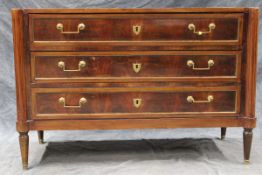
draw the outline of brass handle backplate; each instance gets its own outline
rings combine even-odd
[[[212,30],[214,30],[216,26],[214,23],[210,23],[208,27],[210,29],[207,31],[196,31],[196,28],[194,24],[192,23],[191,22],[188,26],[188,29],[192,31],[194,32],[192,33],[199,35],[208,34],[212,32]]]
[[[133,63],[133,71],[136,73],[140,72],[142,64],[140,63]]]
[[[207,100],[195,100],[193,96],[189,96],[187,97],[187,101],[190,103],[211,103],[214,99],[215,98],[211,95],[208,95]]]
[[[211,58],[209,61],[208,59],[208,67],[204,68],[199,68],[195,67],[195,65],[194,61],[190,60],[187,61],[187,65],[188,67],[192,67],[193,70],[210,70],[211,67],[214,66],[215,63],[214,62]]]
[[[66,71],[69,72],[81,71],[82,68],[86,66],[86,62],[84,61],[79,61],[78,68],[79,69],[66,69],[65,62],[61,61],[59,61],[57,66],[62,69],[62,70],[66,72]]]
[[[62,23],[58,23],[56,26],[57,31],[58,30],[63,34],[79,34],[81,30],[84,30],[85,28],[85,24],[83,23],[79,23],[77,27],[77,31],[64,31],[64,27]]]
[[[133,103],[134,107],[139,108],[140,107],[142,103],[142,99],[138,98],[134,98],[133,101]]]
[[[87,99],[83,97],[81,99],[80,97],[79,104],[80,105],[72,106],[66,105],[66,101],[64,97],[60,97],[58,100],[59,103],[63,105],[64,108],[81,108],[83,104],[85,104],[87,101]]]
[[[133,28],[133,32],[135,35],[139,35],[141,31],[142,27],[141,25],[133,25],[132,30]]]

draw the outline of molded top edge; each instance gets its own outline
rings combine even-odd
[[[193,8],[49,8],[29,9],[12,9],[12,11],[21,10],[22,10],[26,13],[38,13],[36,14],[43,13],[220,13],[237,13],[246,12],[250,10],[250,9],[259,10],[259,8],[255,7],[243,8],[245,7],[218,7],[220,8],[215,7],[201,8],[197,8],[191,7]]]

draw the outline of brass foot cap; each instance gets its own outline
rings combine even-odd
[[[28,165],[23,165],[23,170],[28,170]]]
[[[39,139],[39,144],[44,144],[44,143],[43,139]]]
[[[244,160],[244,164],[250,164],[250,161],[248,160]]]

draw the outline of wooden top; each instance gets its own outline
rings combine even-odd
[[[224,13],[233,13],[244,12],[249,11],[247,10],[251,8],[242,8],[226,7],[223,7],[219,8],[153,8],[149,9],[145,8],[83,8],[78,8],[56,8],[42,9],[44,8],[38,9],[11,9],[14,10],[24,10],[25,13],[219,13],[217,12]],[[254,9],[259,9],[256,7],[251,7]]]

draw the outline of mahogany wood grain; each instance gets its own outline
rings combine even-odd
[[[138,129],[142,128],[147,129],[153,129],[151,128],[160,129],[183,128],[199,128],[201,124],[201,128],[226,127],[224,126],[231,127],[242,127],[243,125],[244,119],[239,118],[235,117],[218,117],[208,118],[204,117],[190,118],[184,118],[169,118],[147,119],[109,119],[105,121],[103,120],[92,120],[94,119],[89,120],[85,119],[86,120],[71,120],[73,119],[67,120],[33,120],[30,124],[30,130],[40,130],[38,129],[47,130],[97,130],[98,127],[100,130],[131,129]]]
[[[245,127],[244,138],[244,159],[249,160],[252,137],[252,128],[256,127],[255,104],[255,96],[258,23],[259,10],[255,8],[170,8],[166,9],[13,9],[12,13],[17,99],[17,129],[20,134],[19,138],[23,167],[28,167],[28,131],[37,130],[41,141],[44,130],[130,129],[219,127],[223,138],[226,127]],[[61,96],[65,97],[67,105],[78,105],[80,97],[85,97],[88,101],[81,109],[66,109],[57,102]],[[63,23],[65,31],[74,31],[80,22],[86,23],[86,28],[78,34],[62,34],[56,27],[57,23]],[[212,57],[215,64],[207,71],[194,71],[186,64],[189,58],[194,61],[196,67],[207,67],[207,61]],[[210,94],[214,95],[214,102],[205,104],[189,104],[186,99],[190,94],[197,100],[203,100]],[[76,69],[80,60],[86,61],[86,67],[77,72],[65,72],[57,66],[59,61],[64,61],[67,69]],[[188,29],[188,24],[194,23],[197,30],[206,31],[212,21],[216,26],[209,34],[197,35]],[[141,98],[142,102],[139,108],[134,107],[133,98]],[[133,25],[141,25],[140,34],[136,35],[132,29]],[[138,73],[134,72],[133,63],[141,63],[141,68]]]
[[[241,50],[243,45],[237,45],[237,42],[220,42],[204,41],[194,42],[190,41],[186,42],[179,42],[175,41],[169,42],[164,41],[162,42],[133,42],[126,41],[120,42],[84,42],[80,43],[74,42],[54,41],[52,42],[37,42],[37,44],[31,43],[31,51],[79,51],[83,52],[88,51],[110,51],[114,50],[123,51],[140,51],[161,50],[165,51],[178,50],[176,51],[185,50],[196,50],[213,51],[213,50],[217,51],[226,50],[224,51],[233,50]]]
[[[30,84],[32,89],[37,88],[61,88],[61,86],[64,88],[115,88],[119,87],[126,88],[142,88],[147,87],[152,88],[156,87],[160,88],[177,87],[193,87],[196,89],[201,90],[202,87],[218,87],[223,86],[221,87],[229,86],[229,87],[238,85],[241,86],[241,82],[227,81],[226,80],[228,79],[223,79],[223,81],[218,81],[220,80],[216,78],[212,79],[213,81],[208,80],[203,78],[202,81],[200,81],[196,79],[191,79],[190,81],[186,81],[181,79],[181,81],[176,80],[176,82],[172,81],[157,81],[151,82],[143,81],[129,82],[129,81],[128,77],[126,82],[125,80],[127,79],[117,80],[119,81],[105,82],[99,82],[99,81],[95,83],[93,82],[85,82],[81,81],[81,78],[79,81],[75,81],[71,79],[67,82],[41,81],[33,82]]]
[[[246,56],[244,60],[243,60],[245,64],[244,63],[243,69],[245,73],[246,74],[242,77],[243,79],[243,90],[244,94],[243,107],[244,113],[243,111],[243,116],[252,118],[255,117],[255,106],[256,88],[256,84],[257,64],[257,53],[258,33],[258,26],[259,10],[257,9],[250,9],[248,15],[248,25],[247,29],[246,46],[245,44],[246,52],[245,51]]]
[[[19,140],[20,148],[22,163],[23,169],[26,169],[24,170],[28,169],[28,157],[29,143],[29,139],[28,132],[19,132]]]
[[[104,53],[102,56],[101,53],[97,55],[94,53],[69,53],[65,52],[59,53],[44,53],[38,52],[32,54],[31,63],[32,77],[32,81],[40,82],[43,81],[55,82],[60,81],[60,82],[71,81],[91,81],[95,82],[100,81],[106,82],[127,79],[128,77],[132,81],[157,81],[166,81],[166,79],[173,81],[180,80],[189,81],[193,79],[200,81],[204,79],[214,80],[215,78],[221,81],[224,79],[229,79],[233,81],[240,80],[241,52],[188,52],[184,53],[178,52],[172,52],[168,53],[164,52],[150,53],[146,54],[142,52],[135,53],[129,52],[130,57],[125,53]],[[190,60],[194,61],[196,68],[208,68],[208,60],[214,60],[214,65],[210,67],[210,70],[194,70],[186,64]],[[63,61],[67,70],[73,70],[77,69],[80,61],[86,61],[86,66],[79,71],[70,71],[66,72],[57,65],[62,61]],[[135,72],[133,68],[133,64],[141,64],[141,69],[139,72]]]
[[[33,89],[32,100],[32,119],[44,119],[91,118],[143,118],[176,117],[185,117],[208,116],[216,115],[217,116],[236,116],[239,112],[240,101],[239,94],[240,90],[238,86],[212,87],[199,87],[198,91],[195,87],[187,87],[170,87],[161,88],[155,87],[139,88],[135,87],[123,88],[81,88],[44,88]],[[78,106],[79,100],[83,97],[87,99],[87,103],[83,104],[82,108],[64,108],[58,101],[60,97],[64,97],[67,105]],[[197,100],[207,100],[208,95],[213,95],[214,99],[213,103],[208,103],[192,104],[187,102],[187,96],[193,96]],[[135,108],[133,104],[133,99],[140,98],[142,101],[141,107]]]
[[[252,143],[252,139],[253,135],[252,128],[244,128],[243,137],[244,153],[244,161],[245,163],[249,163],[250,158],[250,154]]]
[[[32,9],[26,9],[24,10],[26,14],[50,14],[66,14],[64,13],[71,14],[83,14],[81,13],[90,14],[88,13],[94,14],[98,13],[121,14],[136,14],[143,13],[141,14],[156,13],[207,13],[241,13],[248,12],[250,8],[238,7],[221,7],[217,8],[213,7],[201,8],[193,7],[195,8],[82,8],[70,9],[60,8],[62,9],[54,8],[46,8],[38,9],[40,8],[35,9],[31,8]],[[257,8],[253,8],[251,9],[255,9]]]
[[[218,50],[211,45],[230,45],[238,47],[242,44],[243,18],[243,14],[232,14],[227,14],[152,14],[148,15],[140,14],[123,14],[119,15],[115,14],[77,15],[75,14],[67,15],[37,14],[29,15],[29,28],[31,48],[33,50],[110,50],[114,49],[119,50],[145,50],[145,47],[159,46],[158,50],[164,46],[166,50],[175,50],[176,46],[185,45],[191,48],[195,45],[201,45],[202,49],[208,48],[212,50]],[[59,30],[56,29],[56,24],[62,23],[65,31],[73,32],[77,30],[77,26],[81,23],[85,24],[86,28],[77,33],[69,34],[64,34]],[[194,23],[196,31],[209,31],[209,23],[213,23],[217,26],[207,34],[198,35],[188,28],[189,23]],[[141,26],[141,31],[138,35],[134,34],[133,29],[134,24]],[[172,46],[169,49],[165,46]],[[154,51],[154,48],[149,49]]]
[[[26,93],[27,93],[26,89],[25,72],[26,67],[25,62],[25,56],[26,52],[25,43],[26,38],[24,38],[24,17],[23,10],[19,9],[14,9],[16,10],[12,10],[12,25],[13,33],[14,55],[15,68],[16,84],[16,92],[17,114],[17,130],[20,132],[24,132],[28,131],[27,120],[28,115],[27,112]]]
[[[232,40],[239,40],[242,35],[242,22],[243,14],[182,14],[184,15],[176,14],[152,14],[148,15],[138,14],[124,14],[118,15],[114,14],[78,15],[65,15],[35,14],[29,16],[30,32],[30,42],[51,41],[96,41],[100,42],[105,41],[113,41],[117,42],[126,41],[145,41],[156,42],[177,40],[181,42],[185,40],[194,41],[201,40],[213,40],[217,41]],[[86,28],[75,34],[64,34],[55,28],[58,23],[62,23],[65,31],[76,31],[78,24],[82,23],[86,25]],[[210,23],[215,23],[215,28],[208,34],[197,35],[190,30],[189,31],[188,26],[191,22],[196,26],[196,31],[209,31],[208,27]],[[136,25],[142,26],[139,34],[135,34],[132,27]]]
[[[116,118],[122,118],[121,114],[125,114],[129,113],[134,114],[146,114],[143,118],[152,117],[150,113],[155,113],[162,117],[166,116],[163,114],[183,114],[185,115],[190,114],[201,115],[204,113],[212,115],[216,115],[218,113],[222,113],[226,115],[231,113],[236,114],[237,96],[236,92],[232,91],[216,92],[218,91],[206,91],[198,92],[196,91],[190,92],[135,92],[107,93],[109,92],[93,93],[88,92],[80,93],[71,93],[70,91],[67,93],[38,93],[33,101],[37,102],[36,103],[34,108],[38,117],[44,119],[48,115],[50,119],[59,117],[62,118],[76,118],[77,116],[83,118],[102,118],[107,117],[106,114],[118,114],[113,117]],[[79,105],[79,99],[83,98],[87,98],[87,103],[83,104],[80,108],[75,108],[65,107],[57,101],[64,96],[66,105],[71,106]],[[214,97],[214,101],[207,103],[190,103],[186,100],[188,96],[193,96],[195,100],[207,100],[208,95],[212,95]],[[139,107],[135,107],[133,103],[133,99],[141,99],[141,104]],[[35,118],[34,113],[33,114],[32,118]],[[87,114],[85,115],[78,115],[76,114]],[[129,117],[137,117],[133,115]],[[74,117],[71,115],[74,114]]]

